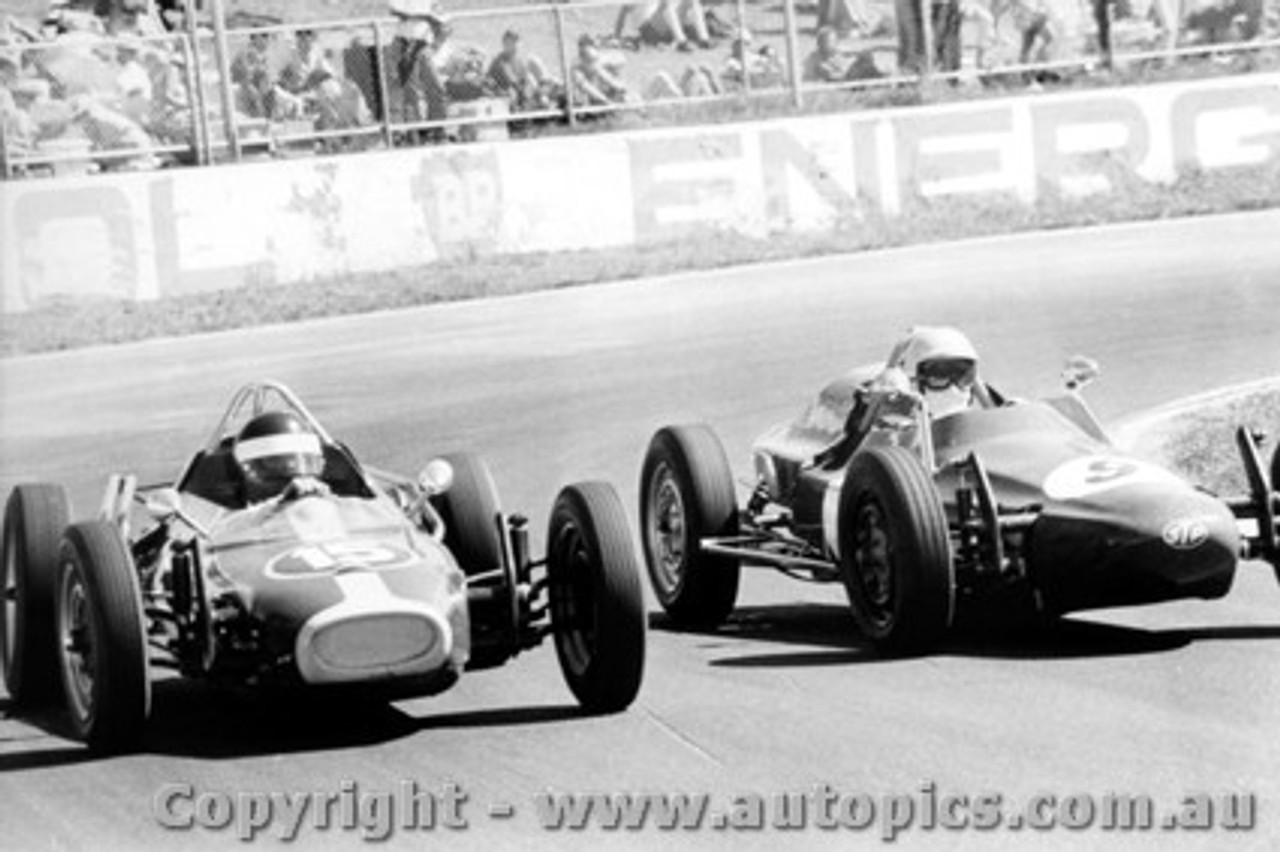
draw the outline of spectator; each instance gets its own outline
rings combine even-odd
[[[139,38],[159,37],[168,34],[157,12],[151,8],[147,0],[119,0],[118,4],[112,9],[105,22],[108,33],[114,36],[131,36]]]
[[[250,34],[246,47],[234,56],[229,72],[235,88],[237,110],[249,117],[274,119],[285,117],[287,112],[285,92],[272,81],[270,51],[272,35],[266,32],[255,32]]]
[[[392,122],[405,124],[427,121],[440,121],[446,119],[447,99],[444,84],[433,61],[435,30],[427,19],[402,19],[390,48],[388,75],[389,88],[388,107]],[[441,135],[437,129],[428,135],[434,139]]]
[[[694,45],[705,48],[711,47],[705,11],[700,0],[646,0],[622,6],[615,21],[614,37],[621,40],[626,21],[633,13],[637,13],[640,20],[638,31],[641,43],[653,45],[674,44],[679,50],[686,51],[692,50]]]
[[[128,156],[105,158],[100,162],[106,170],[141,170],[159,167],[160,162],[153,152],[154,142],[142,127],[119,112],[87,95],[77,95],[71,102],[73,120],[93,143],[94,149],[104,151],[128,151]]]
[[[302,100],[304,111],[315,118],[317,130],[341,129],[368,122],[367,108],[357,88],[350,82],[338,76],[328,58],[318,45],[315,30],[301,29],[295,34],[295,51],[281,73],[279,84],[284,91]]]
[[[542,61],[536,56],[521,53],[519,32],[507,29],[502,38],[502,48],[489,65],[486,76],[488,83],[496,94],[507,98],[515,111],[532,111],[552,108],[555,104],[555,91],[558,85],[549,76]]]
[[[149,122],[152,98],[152,83],[150,74],[141,61],[140,54],[146,48],[140,43],[127,39],[119,42],[116,47],[118,63],[114,80],[120,96],[120,111],[131,120],[141,125]]]
[[[626,85],[612,68],[606,63],[594,38],[585,34],[578,40],[578,57],[571,70],[575,103],[580,106],[602,106],[626,102],[629,95]]]
[[[816,45],[814,51],[805,58],[802,68],[802,80],[806,82],[834,83],[844,81],[848,70],[849,60],[839,51],[836,30],[828,25],[818,28],[816,36]]]
[[[748,49],[751,38],[750,33],[744,32],[740,37],[735,39],[732,45],[729,58],[721,75],[724,89],[728,91],[742,91],[748,84],[752,90],[762,90],[779,87],[784,84],[787,78],[785,70],[779,57],[772,47],[765,45],[755,52]]]
[[[25,104],[19,104],[24,98],[26,83],[31,82],[22,78],[17,59],[7,52],[0,52],[0,123],[3,127],[4,150],[0,152],[7,157],[16,154],[20,156],[29,153],[35,142],[35,126]]]
[[[192,141],[192,113],[185,75],[185,63],[180,52],[171,57],[162,52],[153,50],[143,53],[143,60],[151,79],[151,112],[145,127],[154,137],[167,143],[188,144]]]
[[[817,7],[817,28],[832,27],[843,39],[856,29],[868,34],[872,29],[871,18],[865,0],[819,0]]]
[[[1050,0],[1013,0],[1013,14],[1015,25],[1020,35],[1020,45],[1019,63],[1026,64],[1044,62],[1051,58],[1050,52],[1056,37],[1057,23],[1051,14]]]
[[[295,95],[307,95],[315,92],[325,80],[336,77],[334,70],[318,44],[315,31],[311,29],[301,29],[296,32],[294,51],[281,73],[280,84],[287,91]]]
[[[961,67],[961,28],[963,20],[959,0],[930,0],[929,4],[934,46],[933,67],[943,71],[955,71]],[[898,65],[900,74],[918,74],[924,70],[925,45],[921,12],[921,0],[895,0],[895,11],[898,27]]]

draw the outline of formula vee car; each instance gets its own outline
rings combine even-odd
[[[152,665],[172,667],[185,676],[232,686],[388,700],[439,693],[451,686],[463,671],[496,666],[552,635],[567,685],[587,712],[616,712],[631,704],[642,682],[646,628],[639,574],[622,505],[610,485],[588,482],[564,487],[551,510],[545,560],[531,559],[527,520],[501,511],[492,476],[479,456],[462,453],[432,459],[415,480],[361,466],[283,384],[256,381],[239,389],[211,436],[172,483],[140,489],[132,476],[112,475],[98,518],[71,524],[64,490],[49,484],[19,485],[8,498],[4,522],[0,638],[7,689],[19,706],[38,707],[64,695],[73,733],[98,749],[119,750],[137,742],[149,717]],[[283,487],[266,497],[252,493],[267,472],[282,473]]]
[[[736,602],[741,566],[766,566],[801,580],[844,583],[854,620],[864,635],[884,653],[921,653],[935,647],[953,625],[958,612],[1031,615],[1033,621],[1074,611],[1227,594],[1240,557],[1265,559],[1280,572],[1276,517],[1280,509],[1280,449],[1274,452],[1268,475],[1259,456],[1260,435],[1242,427],[1236,435],[1251,493],[1223,499],[1196,488],[1173,473],[1123,452],[1112,443],[1078,391],[1097,371],[1094,363],[1078,358],[1069,364],[1063,394],[1036,400],[1011,400],[978,379],[968,408],[934,417],[921,393],[908,384],[881,381],[886,364],[863,366],[828,384],[798,418],[769,429],[754,442],[755,479],[741,508],[725,452],[712,430],[702,424],[669,426],[653,435],[641,471],[640,504],[643,550],[655,595],[676,625],[711,629],[727,618]]]

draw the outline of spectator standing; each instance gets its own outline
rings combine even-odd
[[[817,28],[832,27],[843,39],[856,29],[868,34],[872,30],[871,17],[864,0],[819,0],[817,7]]]
[[[900,74],[918,74],[924,71],[925,50],[922,13],[922,6],[927,5],[931,20],[934,45],[933,65],[935,69],[945,71],[959,70],[961,62],[961,32],[963,20],[960,0],[895,0],[895,12],[898,28],[898,65]]]
[[[390,62],[388,72],[389,91],[388,104],[391,120],[397,123],[412,123],[444,120],[447,115],[447,98],[444,83],[433,62],[435,30],[427,19],[406,19],[401,21],[389,50]],[[442,136],[438,128],[426,135],[434,140]]]
[[[710,40],[706,12],[700,0],[645,0],[620,7],[615,23],[614,37],[621,40],[627,19],[634,13],[639,18],[638,31],[641,43],[654,45],[673,44],[681,51],[691,51],[695,45],[705,48],[710,47]]]

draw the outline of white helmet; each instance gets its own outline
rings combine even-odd
[[[931,413],[935,416],[950,414],[968,407],[972,400],[973,388],[977,380],[978,355],[971,342],[962,332],[950,327],[914,327],[896,344],[889,358],[888,367],[901,369],[924,398]]]

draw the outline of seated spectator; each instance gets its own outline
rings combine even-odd
[[[592,36],[584,34],[578,41],[578,57],[571,69],[574,98],[575,103],[580,106],[603,106],[627,102],[629,95],[627,87],[615,70],[605,62],[598,45]]]
[[[304,95],[315,92],[325,80],[336,77],[333,67],[318,44],[315,31],[310,29],[299,29],[295,35],[295,46],[293,52],[282,71],[279,82],[284,89],[294,95]]]
[[[30,152],[34,144],[36,134],[35,125],[23,101],[26,94],[25,83],[34,82],[22,78],[17,59],[6,52],[0,52],[0,125],[3,129],[4,150],[0,154],[21,156]]]
[[[507,30],[502,37],[502,49],[494,58],[488,68],[486,78],[489,85],[495,93],[508,99],[514,111],[529,111],[549,109],[555,107],[557,84],[548,74],[544,65],[538,57],[522,53],[520,47],[520,34],[513,30]]]
[[[339,76],[318,43],[314,30],[303,29],[296,32],[294,52],[282,71],[279,82],[282,89],[296,98],[301,98],[304,112],[315,118],[317,130],[331,130],[348,128],[369,122],[367,105],[355,84]]]
[[[159,51],[143,52],[143,60],[151,80],[151,109],[149,117],[144,126],[155,138],[167,144],[191,144],[193,137],[191,105],[185,75],[185,61],[180,52],[171,56]]]
[[[700,47],[711,47],[705,11],[700,0],[646,0],[621,6],[615,21],[614,37],[621,40],[627,19],[635,12],[639,16],[638,32],[641,43],[653,45],[674,44],[678,50],[691,51],[695,44]]]
[[[486,72],[486,60],[482,51],[474,46],[449,43],[437,51],[433,59],[438,72],[444,81],[446,94],[450,101],[467,101],[479,99],[489,94]]]
[[[787,78],[786,71],[776,51],[768,45],[762,46],[759,50],[753,51],[747,49],[751,39],[750,33],[745,33],[734,41],[731,48],[730,56],[721,75],[724,89],[728,91],[742,91],[748,84],[752,90],[763,90],[783,86]]]
[[[140,125],[147,123],[151,112],[152,90],[151,75],[141,61],[141,53],[149,48],[129,38],[116,43],[117,63],[115,82],[120,97],[119,106],[122,114]]]
[[[235,98],[238,111],[251,118],[261,118],[276,119],[286,117],[287,111],[285,93],[271,78],[271,66],[270,51],[272,34],[264,32],[255,32],[250,34],[247,46],[233,57],[230,68],[230,74],[235,90]]]
[[[818,82],[825,83],[844,82],[850,62],[839,50],[836,30],[831,27],[820,27],[816,35],[816,43],[814,51],[805,58],[802,68],[802,80],[806,82]]]
[[[87,95],[78,95],[71,101],[72,117],[74,122],[92,142],[95,150],[106,151],[128,151],[128,156],[104,158],[99,162],[105,170],[141,170],[159,167],[160,161],[151,150],[155,145],[154,141],[141,126],[124,115]]]

